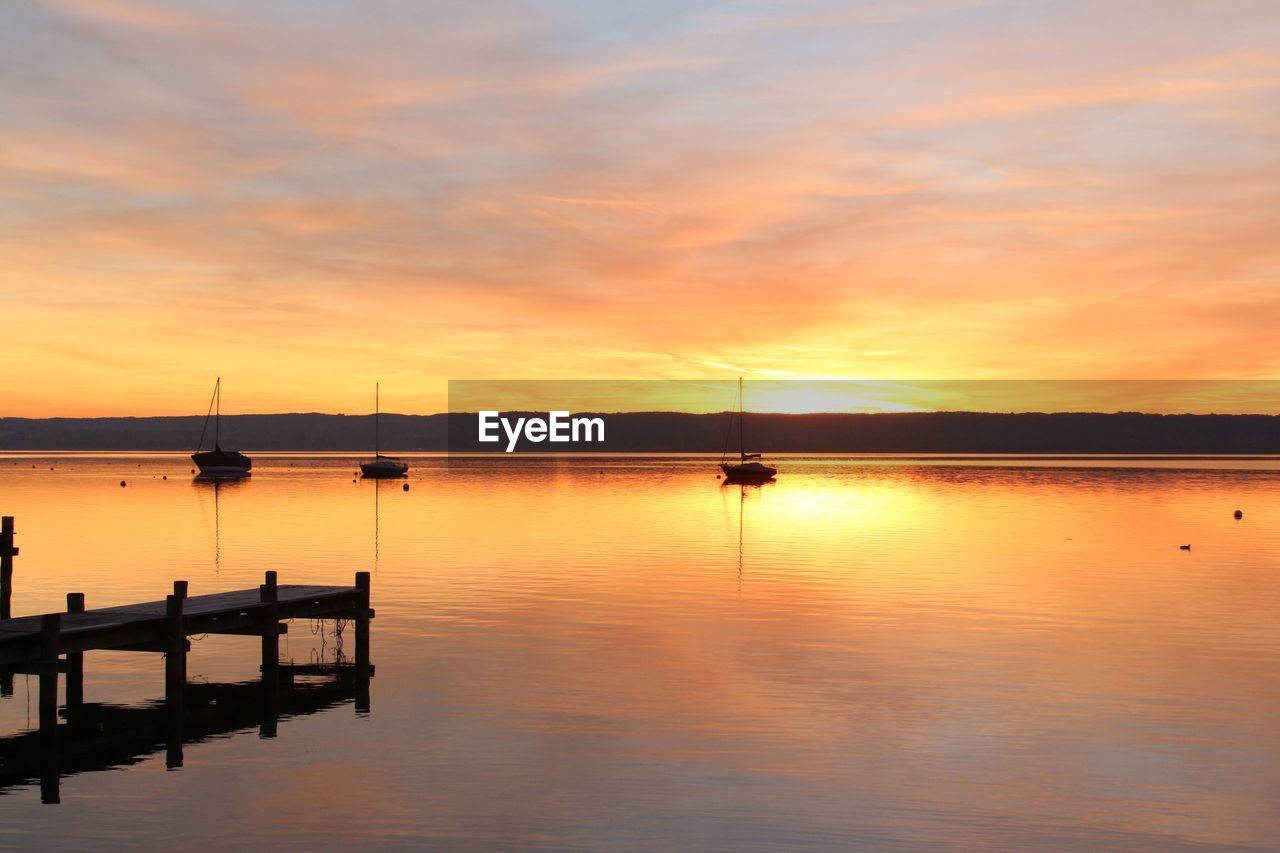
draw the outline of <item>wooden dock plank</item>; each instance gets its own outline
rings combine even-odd
[[[147,645],[161,640],[166,629],[166,600],[158,600],[62,614],[58,652],[64,653]],[[266,606],[257,588],[186,597],[182,602],[183,629],[185,634],[220,633],[245,634],[262,625]],[[279,619],[302,618],[351,618],[370,611],[361,609],[363,591],[354,586],[278,585],[274,604]],[[38,655],[42,616],[35,615],[0,621],[0,665],[31,660]]]

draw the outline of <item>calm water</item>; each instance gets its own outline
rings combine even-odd
[[[91,846],[180,843],[353,844],[610,849],[951,848],[1162,849],[1276,846],[1280,821],[1280,462],[1270,461],[783,459],[780,481],[761,488],[721,487],[707,461],[672,459],[486,461],[445,469],[440,459],[416,459],[408,493],[397,483],[352,482],[350,457],[259,457],[251,481],[219,488],[193,483],[183,456],[40,456],[0,454],[0,512],[17,516],[16,614],[63,610],[67,590],[84,591],[91,607],[164,597],[175,577],[190,580],[192,594],[256,586],[264,569],[278,569],[282,583],[350,583],[355,570],[373,570],[375,680],[367,716],[349,704],[282,721],[273,741],[247,732],[187,746],[185,768],[166,772],[163,752],[123,768],[65,776],[60,806],[40,806],[38,785],[0,791],[3,844]],[[87,700],[136,704],[163,696],[163,666],[157,655],[101,652],[86,655]],[[190,679],[232,682],[257,676],[257,639],[213,636],[192,645]],[[18,674],[14,695],[0,700],[0,733],[17,733],[34,724],[36,681]],[[333,642],[296,623],[281,644],[284,657],[304,661]]]

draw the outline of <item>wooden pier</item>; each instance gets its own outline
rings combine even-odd
[[[184,721],[190,716],[183,711],[190,635],[221,634],[260,636],[261,661],[262,737],[273,737],[279,712],[282,671],[288,688],[294,675],[333,674],[310,671],[317,667],[282,665],[279,659],[279,636],[287,632],[289,619],[349,620],[355,627],[355,661],[335,665],[350,674],[358,712],[368,712],[368,684],[373,671],[369,659],[369,621],[375,616],[370,604],[370,573],[356,572],[354,586],[279,585],[276,571],[266,571],[263,584],[256,589],[190,596],[186,580],[173,581],[173,591],[162,600],[88,610],[83,593],[68,593],[66,612],[9,618],[12,593],[14,518],[4,516],[0,534],[0,605],[0,695],[12,695],[14,672],[39,676],[39,735],[44,753],[52,763],[42,776],[45,802],[58,802],[58,675],[66,675],[66,714],[71,720],[84,705],[84,653],[97,650],[121,650],[164,654],[166,678],[164,709],[168,723],[169,765],[181,766]]]

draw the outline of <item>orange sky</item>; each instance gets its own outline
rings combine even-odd
[[[472,2],[468,4],[53,0],[0,6],[0,376],[0,416],[202,413],[214,375],[223,375],[225,411],[368,411],[374,379],[381,379],[387,410],[425,412],[445,409],[447,379],[504,378],[1277,378],[1280,362],[1280,8],[1270,2],[980,2],[935,0],[877,3]]]

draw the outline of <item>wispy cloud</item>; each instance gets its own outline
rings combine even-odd
[[[53,0],[0,8],[0,286],[10,331],[0,365],[10,379],[5,413],[194,412],[205,373],[231,375],[244,408],[358,410],[372,376],[397,375],[404,409],[440,409],[448,377],[695,377],[742,372],[759,376],[1060,377],[1271,376],[1280,368],[1272,341],[1280,316],[1280,109],[1280,15],[1272,4],[1239,0],[1205,8],[1154,3],[963,2],[740,4],[536,4],[507,0],[462,4]]]
[[[134,0],[43,0],[49,5],[72,16],[78,16],[102,22],[146,29],[163,30],[191,28],[208,24],[208,20],[196,14],[181,11],[159,3],[145,3]]]

